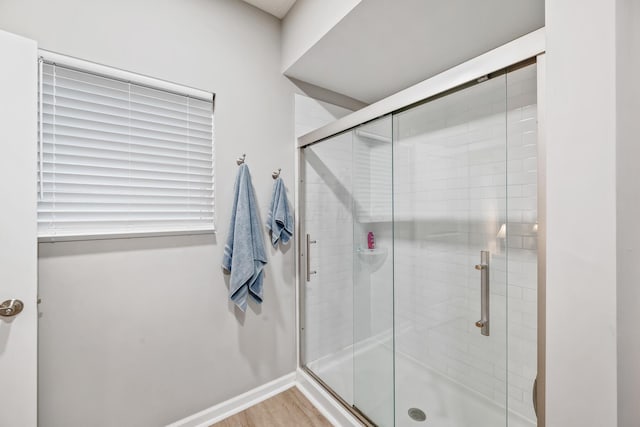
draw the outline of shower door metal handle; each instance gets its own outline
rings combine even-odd
[[[490,333],[489,323],[490,319],[490,268],[489,261],[490,255],[489,251],[480,251],[481,259],[481,263],[476,265],[475,268],[481,272],[481,319],[474,324],[479,328],[481,328],[481,334],[488,337]]]
[[[311,240],[310,234],[307,234],[306,237],[306,278],[307,282],[310,282],[312,274],[316,274],[317,272],[315,270],[311,272],[310,253],[310,245],[313,244],[317,243],[316,240]]]

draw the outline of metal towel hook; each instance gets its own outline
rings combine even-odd
[[[272,177],[274,180],[278,178],[280,176],[281,168],[278,168],[276,172],[275,169],[272,173]]]
[[[241,165],[241,164],[245,163],[246,155],[244,152],[241,157],[237,158],[236,163],[237,161],[237,165]]]

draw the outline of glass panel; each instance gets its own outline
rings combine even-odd
[[[422,411],[431,425],[454,427],[494,427],[506,425],[507,386],[506,299],[506,248],[501,243],[501,225],[506,223],[506,78],[502,75],[394,115],[394,197],[394,234],[396,426],[415,426],[410,414],[420,418]],[[481,251],[489,251],[489,259],[490,307],[489,336],[484,336],[475,324],[481,317],[481,277],[484,272],[473,267],[481,262]]]
[[[392,206],[392,119],[390,115],[355,129],[353,143],[353,182],[354,220],[353,237],[355,248],[353,284],[354,282],[354,406],[378,426],[394,426],[393,375],[393,247]]]
[[[533,427],[537,424],[532,401],[532,387],[537,371],[537,98],[537,87],[536,64],[507,73],[507,153],[508,157],[507,194],[508,217],[506,241],[503,237],[499,244],[508,246],[508,376],[509,427]]]
[[[352,161],[352,132],[348,132],[303,149],[304,161],[302,165],[304,208],[304,231],[307,236],[302,236],[301,244],[303,255],[303,264],[301,281],[303,290],[302,299],[302,352],[303,362],[309,369],[348,403],[353,404],[353,264]],[[308,260],[311,274],[307,277],[305,267]],[[308,254],[305,246],[308,235],[310,241]]]

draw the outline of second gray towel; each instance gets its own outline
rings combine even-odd
[[[285,244],[290,240],[293,235],[294,226],[293,221],[293,217],[291,213],[285,187],[282,178],[278,177],[274,183],[271,204],[268,215],[266,225],[271,232],[271,240],[274,247],[277,247],[278,242]]]

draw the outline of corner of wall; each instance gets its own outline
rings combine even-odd
[[[298,0],[283,19],[281,27],[282,33],[282,68],[283,74],[287,70],[315,44],[359,4],[363,0]]]
[[[351,111],[356,111],[367,106],[368,104],[340,93],[329,90],[297,79],[292,77],[287,77],[296,88],[296,92],[315,99],[324,102],[347,109]]]

